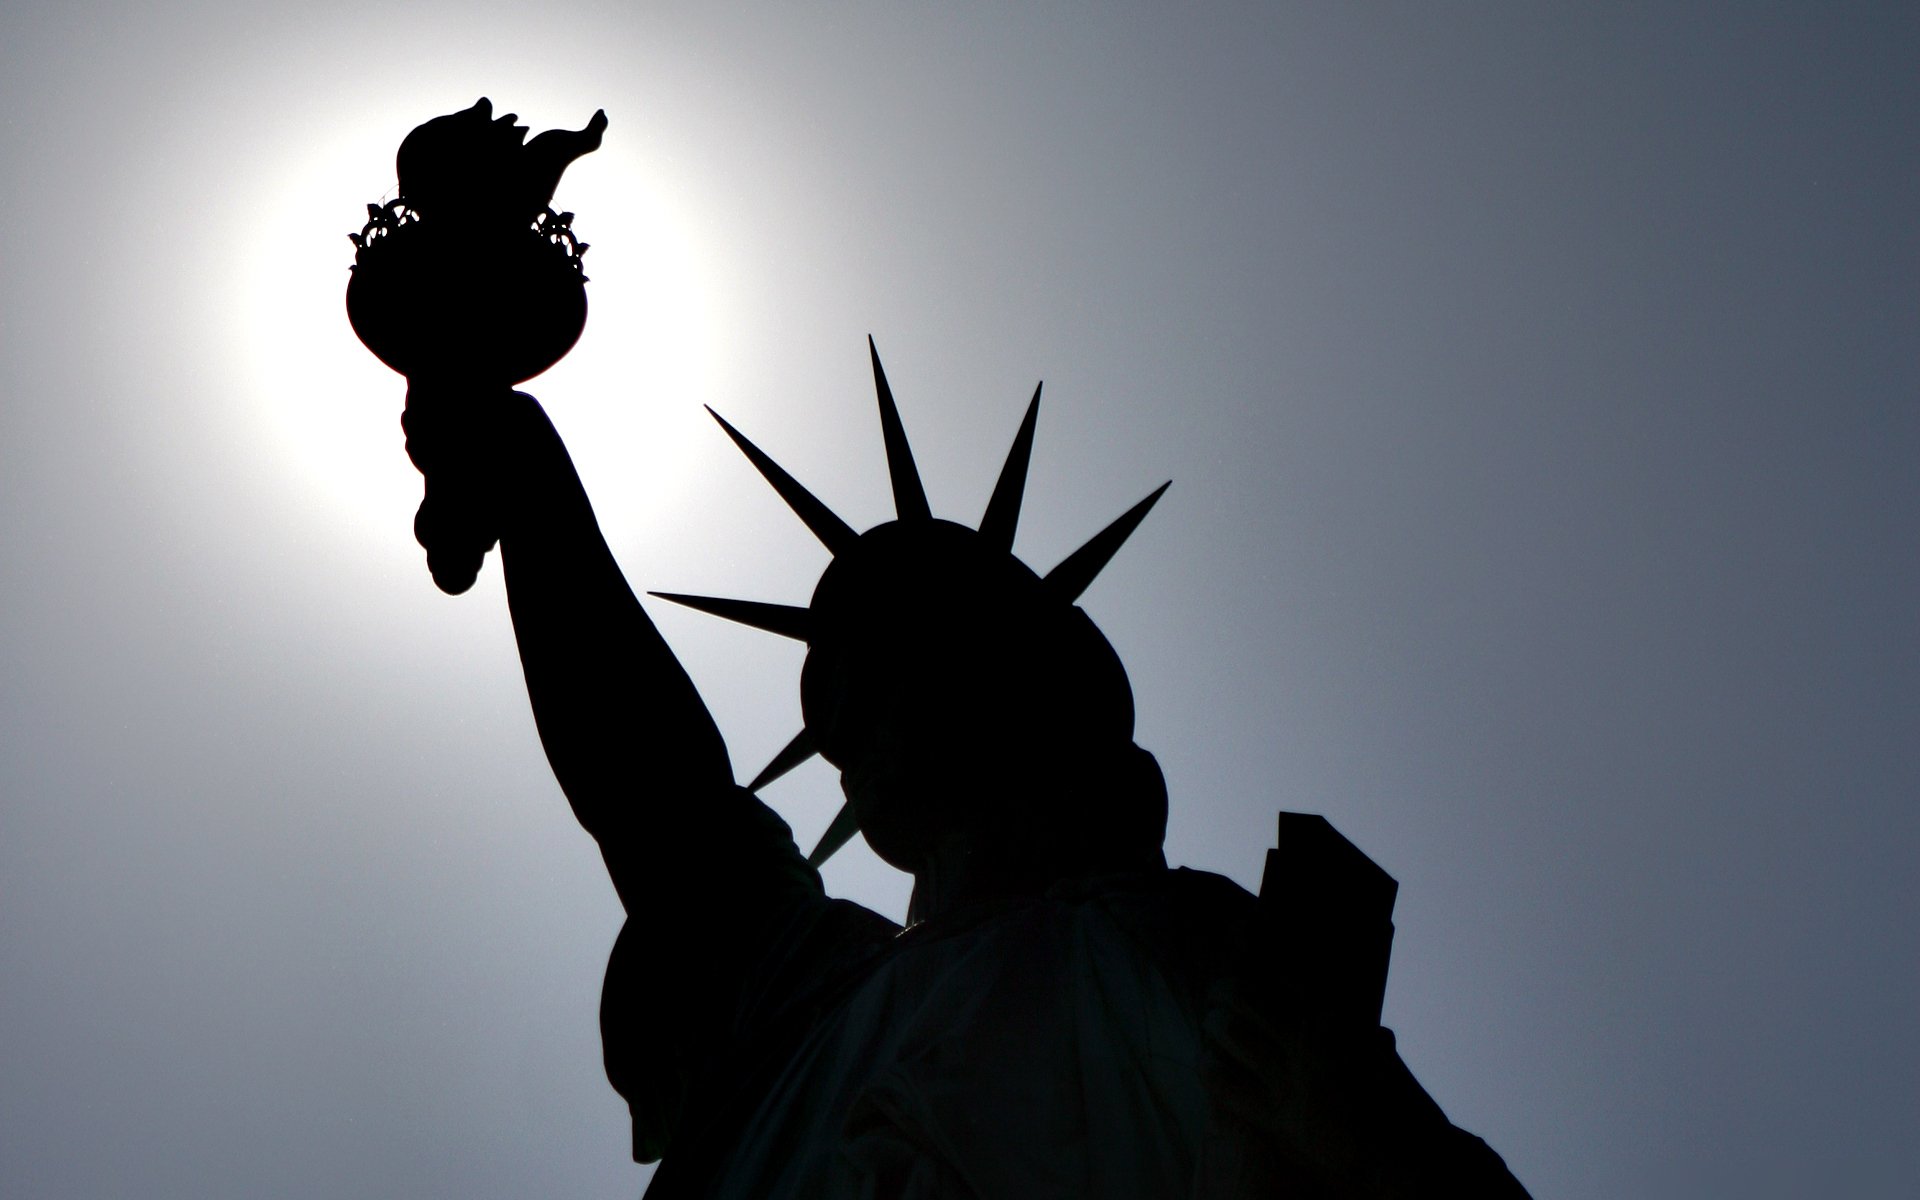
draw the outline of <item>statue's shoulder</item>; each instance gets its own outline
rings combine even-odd
[[[1114,881],[1116,886],[1100,898],[1100,906],[1119,927],[1161,953],[1183,961],[1232,960],[1257,945],[1263,914],[1258,897],[1233,880],[1213,872],[1183,867],[1143,873]]]
[[[1104,904],[1135,904],[1173,911],[1192,909],[1232,913],[1257,904],[1258,898],[1240,884],[1221,874],[1188,867],[1171,867],[1070,879],[1055,885],[1048,893],[1049,899],[1070,902],[1081,900]]]
[[[1258,895],[1233,880],[1209,871],[1177,868],[1102,881],[1087,889],[1081,936],[1097,938],[1161,980],[1190,1016],[1201,1017],[1217,1004],[1223,989],[1271,1012],[1322,1013],[1367,1029],[1378,1022],[1392,936],[1389,915],[1394,882],[1356,851],[1352,863],[1317,852],[1302,859],[1299,837],[1272,856]]]
[[[1264,980],[1272,968],[1267,919],[1259,897],[1229,878],[1204,870],[1172,868],[1087,881],[1077,890],[1061,889],[1055,898],[1073,908],[1075,916],[1064,924],[1073,940],[1098,946],[1108,961],[1130,960],[1134,971],[1152,977],[1196,1019],[1204,1008],[1206,993],[1224,979]]]

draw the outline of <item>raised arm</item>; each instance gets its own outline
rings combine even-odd
[[[637,801],[709,792],[734,782],[724,742],[695,687],[640,605],[612,557],[564,445],[532,399],[516,393],[512,421],[524,473],[516,510],[504,515],[501,544],[510,611],[538,729],[552,767],[583,825],[599,838],[622,833]]]
[[[602,1030],[608,1078],[631,1106],[635,1158],[651,1162],[672,1142],[689,1095],[733,1052],[736,1034],[766,1000],[804,989],[892,930],[883,920],[842,902],[829,902],[782,819],[735,783],[720,734],[690,679],[641,608],[609,551],[564,444],[532,396],[503,390],[425,389],[414,383],[405,420],[409,453],[427,476],[427,496],[415,525],[436,580],[446,591],[465,591],[496,537],[501,548],[511,615],[538,730],[553,771],[582,825],[595,837],[629,918],[609,960],[602,1002]]]
[[[674,1135],[690,1093],[726,1083],[742,1029],[772,1027],[760,1009],[781,1008],[893,929],[884,920],[842,902],[829,902],[780,818],[734,782],[725,746],[696,689],[638,603],[614,561],[562,440],[534,399],[506,385],[538,375],[567,353],[586,324],[585,280],[570,215],[546,208],[565,165],[598,145],[607,120],[598,112],[583,130],[551,132],[532,139],[484,98],[468,109],[426,122],[407,136],[396,159],[400,197],[368,209],[347,291],[348,318],[369,350],[408,379],[407,448],[428,488],[414,526],[436,583],[450,594],[468,590],[496,542],[500,545],[512,620],[537,727],[552,769],[581,824],[597,839],[628,918],[610,958],[601,1006],[608,1078],[632,1106],[636,1158],[657,1158]]]
[[[809,881],[783,823],[737,789],[722,738],[692,682],[644,612],[615,562],[563,443],[537,402],[522,392],[424,388],[414,385],[406,418],[409,451],[428,478],[428,495],[416,527],[441,586],[460,591],[495,536],[500,542],[511,614],[537,728],[553,771],[582,825],[598,840],[628,911],[638,913],[687,881],[687,862],[724,851],[735,890]]]

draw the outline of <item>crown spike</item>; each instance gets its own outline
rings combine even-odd
[[[665,600],[796,640],[806,641],[810,634],[809,609],[800,607],[735,599],[660,592],[655,591],[648,594]]]
[[[1170,485],[1169,480],[1139,502],[1051,570],[1044,578],[1044,585],[1067,603],[1073,603],[1113,557]]]
[[[816,869],[849,841],[859,831],[858,820],[851,802],[844,803],[807,859],[808,864]]]
[[[897,517],[903,520],[931,520],[930,507],[883,367],[870,334],[868,340],[887,460]]]
[[[809,491],[710,407],[708,411],[782,498],[826,547],[836,555],[850,547],[859,538],[856,532],[815,497]]]
[[[979,531],[989,542],[1005,552],[1011,553],[1029,466],[1040,398],[1043,384],[1037,384],[980,524]]]
[[[798,766],[816,753],[816,747],[810,732],[803,728],[758,774],[748,786],[746,790],[756,793]]]

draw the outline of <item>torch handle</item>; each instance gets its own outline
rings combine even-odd
[[[474,584],[487,552],[497,543],[499,535],[497,448],[492,437],[493,389],[469,386],[427,385],[411,380],[402,425],[407,435],[407,453],[424,477],[425,493],[414,520],[414,536],[427,553],[428,568],[438,588],[449,594],[462,594]]]

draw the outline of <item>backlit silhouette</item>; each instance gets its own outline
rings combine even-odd
[[[868,342],[897,517],[858,533],[724,419],[720,426],[834,557],[806,605],[658,594],[805,643],[801,732],[743,789],[707,708],[615,565],[563,444],[535,400],[511,388],[563,356],[584,324],[585,300],[569,218],[546,207],[565,164],[597,145],[606,120],[531,141],[485,102],[417,129],[401,147],[401,196],[364,230],[348,310],[367,345],[408,378],[407,447],[428,485],[415,528],[440,587],[463,592],[497,539],[529,695],[549,761],[579,820],[597,839],[628,918],[611,955],[601,1016],[608,1075],[631,1108],[635,1158],[662,1161],[653,1197],[1081,1197],[1525,1195],[1490,1149],[1450,1124],[1402,1065],[1380,1020],[1395,883],[1319,818],[1285,813],[1259,899],[1218,875],[1167,868],[1161,849],[1169,798],[1156,760],[1135,744],[1132,688],[1114,650],[1075,601],[1165,492],[1164,483],[1050,571],[1035,572],[1012,555],[1039,408],[1037,388],[977,527],[934,517],[877,351]],[[915,880],[907,928],[824,892],[816,866],[856,833]],[[839,770],[847,802],[809,858],[755,791],[815,753]]]

